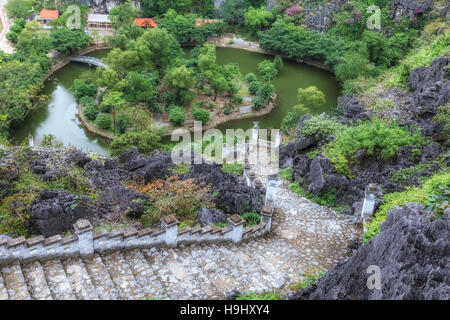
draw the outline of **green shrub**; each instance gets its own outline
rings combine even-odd
[[[178,106],[173,106],[175,107],[171,107],[169,113],[169,120],[174,123],[178,125],[180,125],[184,123],[186,119],[186,117],[185,112],[183,108]]]
[[[372,156],[379,155],[384,161],[388,161],[396,155],[400,147],[408,145],[420,145],[422,142],[422,137],[417,130],[411,133],[406,127],[400,127],[394,122],[390,123],[379,120],[375,120],[372,122],[361,123],[357,126],[347,128],[333,141],[322,148],[335,166],[337,171],[350,177],[352,176],[351,171],[351,167],[355,162],[354,155],[359,150],[366,150],[367,154]]]
[[[261,82],[257,81],[254,81],[250,83],[248,88],[250,93],[254,95],[254,93],[255,95],[258,91],[262,86]]]
[[[83,114],[87,119],[91,121],[95,121],[99,112],[98,108],[96,106],[90,105],[86,105],[88,106],[83,107]]]
[[[249,73],[245,75],[245,81],[250,84],[256,81],[257,81],[257,79],[256,75],[252,73]]]
[[[111,149],[111,153],[113,156],[118,155],[133,147],[136,147],[140,153],[148,154],[156,149],[160,149],[161,147],[160,140],[161,142],[161,136],[156,133],[149,130],[145,130],[143,131],[129,131],[119,136],[114,138],[110,145]]]
[[[421,163],[417,165],[416,166],[399,170],[393,173],[390,179],[389,180],[394,183],[402,183],[409,179],[410,178],[418,172],[429,168],[431,164],[429,163]]]
[[[296,127],[299,120],[302,116],[308,113],[308,109],[303,106],[303,105],[299,104],[295,106],[294,106],[292,111],[288,112],[284,118],[283,119],[281,125],[281,131],[285,133],[289,131],[291,129]]]
[[[231,113],[231,109],[227,107],[228,108],[225,108],[223,112],[224,112],[225,115],[227,115]]]
[[[234,95],[236,96],[231,97],[229,102],[231,106],[239,105],[243,103],[243,100],[242,96],[238,95]]]
[[[281,300],[282,298],[281,294],[273,292],[268,292],[260,294],[256,294],[255,292],[251,291],[250,290],[247,294],[237,297],[236,300]]]
[[[203,123],[207,123],[210,119],[210,114],[207,110],[200,108],[198,108],[193,111],[193,118],[198,121],[200,121]]]
[[[187,174],[190,170],[191,166],[187,164],[178,164],[174,166],[169,168],[170,171],[176,174]]]
[[[287,181],[292,181],[292,169],[293,168],[289,167],[281,170],[279,170],[279,174],[281,177],[283,179]]]
[[[261,219],[261,217],[258,213],[254,212],[250,212],[248,213],[244,213],[241,217],[245,220],[246,226],[254,226],[260,223]]]
[[[99,113],[96,119],[96,125],[103,129],[110,129],[113,123],[113,120],[111,115],[106,113]]]
[[[78,79],[75,79],[73,83],[73,87],[74,91],[73,95],[78,102],[81,98],[85,96],[89,96],[91,97],[95,96],[97,92],[97,88],[96,86],[92,84],[88,84],[82,80]]]
[[[117,129],[120,134],[124,134],[126,131],[131,125],[131,120],[129,115],[127,114],[119,114],[117,118]]]
[[[244,169],[241,163],[234,163],[232,164],[223,164],[222,169],[225,172],[232,174],[239,175],[243,175]]]
[[[317,137],[321,139],[326,138],[330,136],[336,137],[345,130],[346,126],[338,122],[338,121],[327,118],[320,116],[313,116],[313,117],[305,121],[303,126],[300,132],[302,136],[309,137]]]
[[[380,232],[380,225],[386,218],[388,211],[389,211],[396,206],[402,206],[408,203],[413,202],[425,205],[428,204],[433,194],[440,193],[442,187],[448,189],[450,186],[450,173],[444,173],[442,174],[437,174],[426,180],[421,187],[407,187],[405,191],[386,194],[383,198],[383,203],[376,213],[374,218],[367,224],[367,231],[364,235],[364,242],[367,242]]]

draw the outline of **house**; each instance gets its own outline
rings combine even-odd
[[[220,22],[222,20],[216,19],[196,19],[196,27],[200,27],[199,26],[207,24]]]
[[[136,18],[135,20],[135,24],[141,27],[148,28],[154,28],[158,26],[152,18]]]
[[[106,14],[89,14],[87,20],[87,28],[90,29],[111,29],[112,25],[108,15]]]
[[[42,25],[46,25],[51,21],[59,18],[59,14],[58,10],[41,10],[39,16],[37,19],[38,23]]]

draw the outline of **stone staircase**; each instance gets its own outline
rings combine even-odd
[[[46,259],[40,253],[43,247],[37,247],[38,254],[24,245],[24,240],[16,239],[9,242],[5,248],[16,248],[19,255],[28,250],[24,259],[7,259],[0,243],[0,300],[46,299],[65,300],[81,299],[86,300],[100,299],[104,300],[153,298],[164,299],[224,299],[231,290],[260,292],[278,290],[303,279],[303,275],[311,268],[327,270],[348,257],[347,247],[352,239],[361,235],[362,231],[348,216],[340,215],[329,209],[318,205],[288,190],[287,183],[269,180],[268,176],[276,173],[278,168],[245,164],[245,173],[249,182],[257,187],[269,186],[266,199],[270,199],[273,216],[267,225],[271,233],[261,233],[267,224],[261,222],[261,231],[250,228],[239,229],[239,224],[234,225],[232,231],[225,229],[223,234],[212,230],[178,230],[178,245],[170,247],[153,244],[166,243],[175,235],[176,244],[177,226],[167,222],[166,233],[156,232],[125,232],[114,230],[108,234],[93,235],[81,222],[75,230],[77,234],[61,239],[57,236],[45,240],[37,238],[28,241],[35,244],[44,243]],[[84,244],[93,244],[96,249],[104,247],[109,250],[94,250],[92,254],[87,255]],[[122,246],[134,239],[138,247]],[[200,240],[194,243],[180,240],[195,237]],[[240,231],[239,241],[234,241],[234,231]],[[224,234],[229,241],[216,242]],[[148,244],[144,245],[140,241],[146,237]],[[251,237],[252,232],[257,232],[259,236]]]

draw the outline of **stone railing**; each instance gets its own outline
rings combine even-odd
[[[258,225],[251,227],[244,227],[244,220],[238,215],[233,215],[228,218],[228,226],[223,228],[207,226],[203,228],[197,227],[185,227],[178,230],[178,222],[174,215],[166,216],[161,219],[162,228],[156,229],[147,228],[139,231],[132,227],[118,228],[108,232],[104,230],[93,232],[92,226],[88,220],[79,220],[74,225],[75,234],[64,237],[58,235],[48,238],[41,236],[28,239],[22,237],[10,240],[0,239],[0,265],[9,263],[14,261],[27,262],[38,260],[43,261],[53,259],[65,259],[73,257],[90,258],[96,253],[106,253],[121,250],[127,250],[139,248],[160,247],[175,247],[181,244],[219,242],[231,242],[236,243],[263,235],[270,231],[273,211],[272,207],[264,207],[261,213],[261,221]]]

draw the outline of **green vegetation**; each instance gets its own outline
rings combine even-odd
[[[357,161],[353,158],[358,150],[365,150],[369,156],[380,156],[384,161],[388,161],[396,155],[400,147],[408,145],[418,145],[422,144],[422,137],[418,131],[411,132],[405,127],[399,127],[397,123],[393,122],[389,123],[378,120],[371,122],[365,122],[353,127],[349,127],[345,130],[333,141],[324,147],[325,154],[330,158],[339,173],[352,177],[351,166]]]
[[[393,173],[390,179],[391,182],[396,183],[403,183],[410,178],[420,171],[427,170],[431,165],[431,163],[421,163],[414,166],[412,167],[399,170]]]
[[[243,175],[244,169],[242,164],[238,163],[234,163],[230,164],[223,164],[222,169],[225,172],[232,174],[239,175]]]
[[[254,212],[247,212],[249,213],[245,213],[241,216],[245,221],[245,225],[248,226],[254,226],[260,223],[261,219],[261,217],[258,213]]]
[[[436,174],[425,181],[421,187],[407,187],[405,191],[386,194],[383,198],[384,202],[383,203],[376,213],[374,218],[367,224],[367,231],[364,235],[364,241],[367,242],[380,232],[380,225],[386,218],[388,211],[394,207],[403,205],[410,202],[414,202],[425,205],[430,209],[438,210],[446,200],[448,206],[448,190],[450,187],[450,173],[442,173],[440,174]],[[439,201],[440,197],[442,200]]]
[[[282,299],[282,295],[279,293],[272,292],[268,292],[260,294],[256,294],[255,292],[251,291],[250,291],[246,294],[238,297],[235,299],[240,301],[243,300],[280,300]]]
[[[186,164],[178,164],[173,167],[169,168],[170,171],[176,174],[187,174],[190,170],[191,166]]]
[[[204,123],[207,123],[210,119],[210,114],[207,110],[200,108],[196,109],[195,109],[193,113],[193,116],[196,121],[200,121]]]
[[[305,121],[303,126],[300,132],[302,136],[309,137],[317,137],[323,139],[331,136],[336,137],[345,130],[346,126],[340,123],[335,120],[320,116],[313,116],[313,117]]]
[[[281,178],[287,181],[292,181],[292,168],[290,167],[287,168],[279,170],[279,174]]]
[[[140,132],[131,131],[119,136],[115,137],[110,146],[112,155],[118,155],[124,152],[132,147],[136,147],[140,153],[149,154],[150,152],[161,148],[161,136],[158,132],[154,132],[153,130],[148,129]]]

